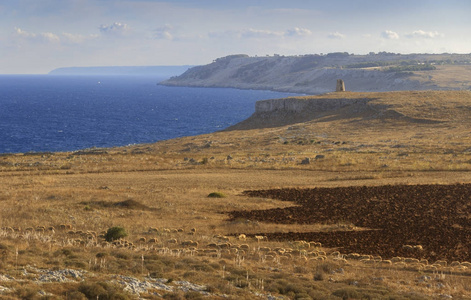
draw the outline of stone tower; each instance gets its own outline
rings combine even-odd
[[[337,82],[336,88],[336,92],[344,92],[345,90],[345,85],[343,80],[342,79],[338,79]]]

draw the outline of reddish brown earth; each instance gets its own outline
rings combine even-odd
[[[394,186],[319,188],[309,189],[282,189],[247,191],[243,194],[253,197],[270,198],[295,202],[297,206],[265,210],[243,211],[234,211],[230,213],[232,219],[242,218],[264,222],[288,224],[324,224],[349,223],[372,230],[354,231],[270,233],[261,233],[273,240],[301,240],[322,242],[323,246],[337,248],[344,253],[355,252],[365,254],[380,255],[384,258],[402,256],[428,259],[432,261],[440,259],[464,261],[471,261],[471,184],[457,184],[453,185],[398,185]],[[405,249],[402,245],[423,245],[423,251]]]

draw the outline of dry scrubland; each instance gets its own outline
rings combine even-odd
[[[301,114],[279,113],[254,117],[224,132],[114,149],[90,149],[69,153],[31,153],[0,156],[0,296],[7,299],[132,299],[140,297],[147,299],[216,299],[224,297],[235,299],[269,298],[290,299],[419,299],[440,298],[471,299],[470,229],[471,205],[466,197],[457,207],[449,207],[438,225],[463,234],[463,239],[448,249],[432,253],[426,242],[434,239],[412,235],[401,240],[408,244],[394,246],[396,256],[389,255],[384,246],[391,239],[387,236],[366,248],[345,237],[345,245],[339,237],[377,232],[388,220],[388,211],[394,212],[397,220],[401,219],[388,192],[375,194],[376,187],[391,185],[404,187],[427,184],[444,186],[471,183],[470,92],[396,92],[392,93],[347,93],[322,95],[314,98],[369,98],[368,104],[363,108],[348,107],[319,114],[308,112]],[[299,210],[300,198],[275,196],[288,188],[303,194],[307,188],[338,195],[333,203],[340,214],[329,219],[325,214],[316,214],[315,203],[305,209],[312,209],[312,217]],[[377,201],[384,212],[376,224],[365,212],[364,218],[351,208],[347,191],[355,187],[372,192],[365,201]],[[105,242],[104,233],[113,226],[123,226],[129,235],[112,243]],[[429,212],[425,198],[423,214],[417,209],[406,225],[429,224],[420,220],[441,214]],[[419,188],[409,195],[411,203],[422,198],[424,191]],[[427,191],[439,206],[452,199],[436,197],[431,188]],[[212,192],[222,193],[224,197],[207,197]],[[282,218],[268,217],[275,210]],[[298,237],[317,238],[300,241]]]

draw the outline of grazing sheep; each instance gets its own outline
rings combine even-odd
[[[411,245],[403,245],[402,248],[408,250],[412,250],[415,248]]]
[[[345,259],[340,257],[336,257],[332,259],[334,260],[333,261],[339,262],[342,263],[346,264],[349,262]]]
[[[156,238],[152,238],[148,240],[148,243],[157,243],[158,241],[158,239]]]
[[[139,243],[146,243],[147,240],[146,237],[140,237],[138,240]]]
[[[257,241],[258,242],[259,242],[265,239],[267,237],[264,236],[256,235],[255,238]]]
[[[261,252],[269,252],[272,250],[268,247],[260,247],[259,250]]]
[[[242,244],[241,246],[240,244],[240,249],[242,249],[248,251],[250,248],[251,247],[247,244]]]
[[[150,227],[148,231],[148,233],[157,233],[159,231],[158,228],[152,227]]]
[[[232,247],[228,250],[233,254],[235,254],[239,253],[239,248],[237,247]]]
[[[216,249],[206,249],[202,251],[206,254],[211,254],[218,253],[218,250]]]
[[[405,259],[402,257],[394,257],[390,260],[394,263],[401,262],[404,262]]]
[[[196,233],[197,229],[196,231],[196,228],[192,228],[191,227],[190,232]]]
[[[368,258],[369,259],[361,259],[360,262],[366,264],[373,264],[377,263],[373,260]]]
[[[462,264],[458,261],[453,261],[450,265],[450,267],[456,267],[461,265]]]
[[[275,256],[269,255],[265,255],[262,257],[262,261],[271,261],[269,262],[275,261]]]
[[[361,255],[360,257],[360,254],[356,253],[350,253],[346,255],[346,258],[349,259],[353,259],[357,260],[360,259]]]
[[[471,268],[471,263],[466,261],[465,262],[461,262],[461,266],[468,267],[466,268]]]
[[[241,234],[238,236],[238,240],[243,241],[247,240],[246,239],[246,235],[245,234]]]
[[[215,243],[211,243],[205,246],[208,248],[218,249],[219,248],[217,244]]]
[[[229,249],[222,249],[220,252],[221,257],[224,258],[228,259],[232,258],[232,254]]]
[[[319,242],[315,242],[311,241],[310,243],[309,241],[309,247],[312,248],[310,247],[315,248],[321,248],[322,246],[323,245]]]
[[[443,267],[446,267],[447,265],[447,261],[441,260],[437,260],[435,263],[435,265],[439,265]]]
[[[167,243],[170,244],[177,244],[177,240],[175,238],[167,240]]]
[[[279,254],[281,255],[285,253],[287,251],[283,248],[277,247],[279,248],[275,248],[274,251]]]
[[[230,248],[231,246],[231,244],[229,243],[219,243],[221,244],[217,244],[218,248],[223,249]]]
[[[376,262],[381,262],[382,261],[382,257],[380,256],[373,256],[373,260],[378,261]]]
[[[229,242],[230,240],[230,238],[226,236],[218,236],[218,239],[221,241],[225,242]]]
[[[417,259],[413,258],[405,258],[404,262],[410,264],[418,264],[421,262]]]
[[[341,255],[339,251],[335,251],[330,254],[330,255],[334,257],[339,257]]]
[[[417,250],[422,251],[424,250],[422,245],[415,245],[414,244],[413,249]]]
[[[15,231],[13,227],[7,227],[2,230],[4,230],[10,233],[13,233]]]
[[[197,241],[187,240],[189,241],[185,241],[181,242],[181,245],[187,247],[198,247],[198,245],[199,245]]]
[[[59,228],[62,230],[70,230],[74,227],[70,224],[62,224],[58,226],[60,227]]]
[[[292,258],[288,256],[283,255],[278,257],[280,263],[282,264],[286,264],[290,263]]]
[[[392,265],[392,261],[390,260],[383,260],[382,259],[381,264],[386,265]]]

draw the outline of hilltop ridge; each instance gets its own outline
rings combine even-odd
[[[207,65],[194,67],[179,76],[173,77],[161,83],[168,86],[223,87],[246,89],[259,89],[311,94],[321,94],[335,90],[335,81],[340,78],[346,82],[346,90],[360,92],[374,91],[372,92],[414,90],[452,90],[471,89],[471,54],[399,54],[382,52],[365,55],[357,55],[340,52],[321,55],[317,54],[296,56],[283,56],[279,55],[262,57],[252,57],[243,54],[226,56],[215,60]]]

